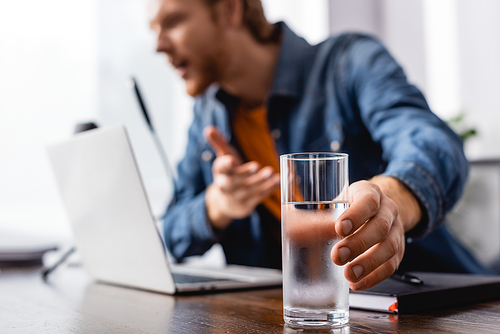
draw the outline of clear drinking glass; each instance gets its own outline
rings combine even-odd
[[[349,322],[349,287],[343,273],[343,267],[333,263],[330,255],[332,247],[341,239],[336,233],[334,227],[336,219],[348,208],[348,155],[329,153],[300,153],[283,155],[280,158],[282,217],[283,309],[285,323],[299,327],[339,327]]]

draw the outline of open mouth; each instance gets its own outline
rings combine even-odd
[[[182,62],[173,63],[173,65],[179,75],[179,76],[183,77],[186,75],[187,69],[187,62],[184,61]]]

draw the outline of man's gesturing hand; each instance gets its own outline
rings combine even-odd
[[[228,226],[234,219],[246,217],[267,197],[279,186],[279,174],[274,171],[272,167],[262,167],[255,161],[244,163],[236,149],[229,144],[215,126],[209,126],[204,129],[204,135],[209,144],[216,153],[216,158],[213,163],[212,169],[213,179],[213,183],[207,187],[205,195],[208,218],[213,227],[217,229],[222,229]]]
[[[345,238],[333,247],[331,255],[333,262],[339,265],[345,265],[344,274],[349,283],[352,290],[362,290],[374,286],[394,273],[403,258],[405,246],[405,233],[414,227],[421,220],[421,211],[418,202],[411,192],[396,179],[389,177],[377,177],[369,181],[362,181],[352,184],[349,189],[350,201],[350,207],[340,216],[335,225],[336,233]]]

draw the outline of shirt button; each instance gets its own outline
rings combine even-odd
[[[338,152],[340,149],[340,142],[336,140],[330,143],[330,147],[333,152]]]
[[[202,160],[206,162],[210,162],[213,158],[214,156],[213,152],[209,151],[210,150],[206,150],[202,152],[201,156]]]
[[[281,131],[278,129],[273,129],[271,132],[271,136],[275,139],[279,139],[281,136]]]

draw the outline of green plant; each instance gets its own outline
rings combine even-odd
[[[466,115],[465,111],[461,111],[457,116],[453,117],[447,121],[447,123],[461,138],[463,142],[477,135],[479,133],[476,129],[465,124],[465,119],[467,115]]]

